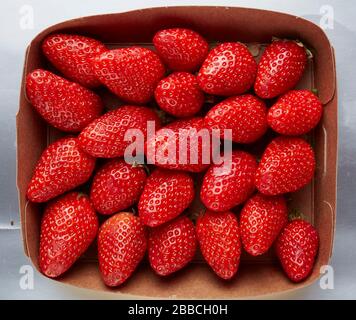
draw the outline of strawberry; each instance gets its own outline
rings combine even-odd
[[[307,61],[307,56],[306,51],[302,44],[294,41],[286,40],[278,40],[272,42],[265,50],[262,55],[258,66],[256,80],[254,86],[255,93],[262,98],[273,98],[290,90],[299,82],[306,67]]]
[[[42,51],[49,61],[62,73],[68,78],[87,87],[96,87],[100,85],[100,83],[96,77],[92,65],[95,56],[104,52],[108,49],[101,42],[91,38],[79,35],[63,34],[52,34],[45,39],[42,44]]]
[[[239,96],[231,97],[214,106],[208,113],[205,118],[206,125],[211,129],[220,129],[222,138],[224,128],[232,130],[232,141],[239,143],[251,143],[263,136],[267,129],[267,123],[266,119],[267,115],[267,109],[263,101],[249,94]]]
[[[204,38],[196,32],[189,29],[179,28],[174,28],[157,31],[153,39],[153,43],[160,57],[169,68],[175,71],[188,71],[192,72],[197,70],[204,60],[208,53],[208,44]]]
[[[210,131],[204,127],[204,122],[203,118],[196,118],[177,120],[157,131],[155,135],[147,140],[146,148],[145,150],[148,163],[153,164],[164,168],[194,172],[200,172],[206,169],[209,165],[211,160],[210,135]]]
[[[301,219],[297,219],[292,221],[283,229],[276,242],[276,252],[282,266],[288,278],[294,282],[299,282],[308,277],[312,270],[319,245],[319,237],[316,229],[309,223]]]
[[[98,230],[98,219],[89,199],[86,195],[76,192],[71,192],[56,199],[47,204],[41,223],[39,258],[39,266],[42,273],[49,277],[57,277],[66,272],[87,249],[95,238]]]
[[[207,211],[201,216],[197,220],[196,232],[201,251],[204,258],[216,274],[223,279],[231,279],[236,273],[239,267],[241,251],[240,234],[237,217],[230,211],[216,213],[216,212]]]
[[[147,246],[146,231],[139,218],[130,213],[122,212],[112,216],[103,223],[99,229],[98,242],[98,253],[99,267],[104,283],[108,286],[118,286],[125,282],[133,273],[144,256]]]
[[[237,95],[246,91],[253,85],[256,75],[257,65],[252,55],[249,51],[246,46],[237,42],[235,43],[222,43],[210,51],[199,72],[197,78],[199,84],[203,91],[210,94],[225,96]]]
[[[155,227],[175,218],[185,210],[191,203],[194,197],[194,187],[193,180],[188,173],[172,171],[161,169],[156,169],[148,178],[146,184],[139,200],[138,209],[141,220],[144,224],[151,227]]]
[[[266,195],[276,195],[296,191],[300,189],[311,181],[313,177],[315,169],[315,159],[314,152],[310,145],[304,140],[300,138],[290,137],[277,137],[269,144],[264,152],[256,173],[256,186],[260,192]]]
[[[194,258],[196,249],[196,237],[194,225],[190,219],[184,216],[176,219],[156,228],[151,229],[148,241],[148,247],[149,261],[152,268],[158,275],[165,276],[173,273],[183,268]]]
[[[32,178],[28,186],[27,193],[27,198],[33,202],[45,202],[84,183],[90,178],[95,166],[95,159],[83,152],[79,147],[78,139],[73,137],[66,137],[58,140],[51,144],[45,149],[36,165]]]
[[[97,212],[104,214],[113,214],[129,207],[138,202],[141,193],[144,187],[146,179],[146,175],[145,170],[141,167],[126,163],[124,159],[112,159],[100,168],[94,177],[90,192],[90,198]]]
[[[288,222],[288,213],[285,199],[281,196],[267,196],[260,194],[256,194],[246,202],[241,212],[240,219],[240,223],[241,239],[245,250],[251,255],[256,256],[263,254],[270,248],[272,244],[279,234],[281,230]]]
[[[41,69],[36,69],[26,76],[26,95],[30,102],[39,114],[51,125],[63,131],[70,132],[77,132],[81,130],[92,121],[100,115],[103,107],[100,97],[93,92],[76,83],[67,80],[48,71]]]
[[[137,104],[146,104],[153,96],[154,90],[160,79],[164,77],[165,70],[157,54],[147,48],[137,47],[131,47],[112,50],[107,51],[96,57],[93,64],[96,76],[111,91],[126,102]]]
[[[160,81],[155,91],[155,98],[161,109],[177,117],[189,117],[194,115],[199,112],[204,102],[204,95],[199,87],[195,76],[185,72],[175,72]]]
[[[210,166],[204,177],[201,189],[200,198],[204,205],[209,209],[213,211],[226,211],[246,201],[253,192],[255,188],[254,182],[257,163],[254,157],[247,152],[239,151],[232,151],[231,158],[231,162],[226,154],[225,162],[224,160],[221,164],[214,164]]]
[[[127,147],[130,145],[131,141],[125,141],[125,135],[129,129],[134,129],[142,133],[146,139],[147,131],[147,121],[155,121],[155,128],[160,127],[160,121],[156,113],[152,110],[146,107],[138,106],[129,106],[127,105],[108,112],[88,125],[79,135],[79,143],[83,150],[89,154],[95,157],[111,158],[116,157],[123,156]]]
[[[323,109],[320,101],[310,90],[292,90],[281,96],[278,100],[269,110],[267,120],[270,127],[277,132],[284,135],[301,135],[307,133],[317,125],[321,118]]]

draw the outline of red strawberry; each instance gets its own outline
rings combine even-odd
[[[192,116],[199,112],[204,102],[204,95],[199,87],[195,76],[185,72],[176,72],[161,80],[155,90],[155,98],[161,109],[177,117],[187,117]]]
[[[90,192],[90,198],[96,210],[97,211],[102,214],[111,214],[118,212],[127,208],[138,202],[141,193],[144,187],[146,179],[146,175],[145,170],[141,167],[126,163],[124,159],[113,159],[108,162],[98,170],[94,177]]]
[[[266,196],[261,194],[257,194],[249,199],[244,206],[241,212],[240,219],[240,223],[241,237],[244,248],[250,255],[257,256],[263,254],[270,248],[272,244],[279,234],[281,230],[288,222],[288,213],[285,199],[281,196]]]
[[[193,172],[200,172],[206,169],[209,165],[211,160],[210,135],[210,131],[204,127],[204,122],[203,118],[192,118],[185,120],[179,120],[171,123],[165,127],[157,131],[154,137],[148,139],[145,150],[148,163],[157,165],[157,166],[170,169],[183,170]]]
[[[196,229],[197,237],[203,257],[211,267],[216,274],[220,277],[227,280],[232,278],[236,273],[239,267],[241,251],[240,234],[237,217],[231,212],[219,212],[219,213],[208,211],[198,218]]]
[[[212,49],[203,64],[199,72],[197,79],[199,84],[203,91],[210,94],[225,96],[237,95],[246,91],[253,85],[256,75],[257,65],[253,57],[245,45],[237,42],[235,43],[223,43]]]
[[[45,55],[52,64],[68,78],[87,87],[95,87],[100,85],[100,83],[96,77],[93,70],[92,65],[95,56],[105,52],[107,49],[101,42],[94,39],[79,35],[61,34],[52,34],[45,39],[42,44],[42,50]]]
[[[300,219],[296,219],[289,223],[282,231],[276,242],[276,249],[277,255],[288,278],[294,282],[299,282],[308,277],[312,270],[319,245],[319,237],[315,228],[309,223]]]
[[[269,144],[264,152],[256,173],[256,186],[261,193],[268,195],[276,195],[291,192],[298,190],[310,182],[313,177],[315,169],[315,159],[314,152],[310,145],[304,140],[300,138],[288,137],[277,137]]]
[[[213,211],[226,211],[244,202],[253,192],[255,188],[254,182],[257,163],[254,157],[247,152],[239,151],[233,151],[231,155],[231,162],[226,155],[225,161],[220,164],[211,166],[206,173],[203,180],[200,196],[201,200],[207,208]]]
[[[194,225],[190,219],[184,216],[178,218],[159,227],[151,229],[148,242],[148,251],[150,264],[153,269],[158,275],[165,276],[175,272],[181,269],[189,263],[194,257],[196,249],[196,238]]]
[[[51,125],[63,131],[70,132],[77,132],[81,130],[92,121],[100,115],[103,107],[100,97],[93,92],[76,83],[71,82],[48,71],[40,69],[36,69],[26,76],[26,93],[27,97],[38,113]]]
[[[191,203],[194,197],[194,188],[193,179],[186,173],[160,169],[156,169],[148,178],[145,186],[140,198],[138,206],[139,215],[143,223],[151,227],[155,227],[175,218],[185,210]]]
[[[255,91],[258,96],[262,98],[272,98],[284,93],[294,87],[298,83],[301,78],[307,63],[307,56],[306,51],[303,45],[294,41],[284,40],[279,40],[271,43],[265,50],[258,65],[256,80],[254,86]]]
[[[138,106],[127,106],[127,105],[108,112],[92,122],[83,130],[79,136],[79,142],[84,151],[95,157],[111,158],[116,157],[123,156],[126,148],[130,145],[131,141],[125,141],[125,135],[129,129],[134,129],[142,133],[146,140],[147,130],[147,121],[154,121],[156,129],[160,127],[160,121],[156,113],[152,110],[146,107]]]
[[[208,113],[205,118],[206,125],[211,129],[220,129],[223,138],[223,130],[228,129],[232,130],[232,141],[240,143],[251,143],[263,136],[267,129],[267,109],[264,102],[250,94],[238,96],[229,98],[214,106]]]
[[[99,230],[98,241],[98,251],[99,267],[104,283],[108,286],[117,286],[122,284],[131,276],[144,256],[147,245],[146,232],[144,227],[139,218],[130,213],[124,212],[114,215],[105,221],[101,226]]]
[[[47,147],[42,154],[36,166],[31,180],[28,187],[27,194],[28,199],[33,202],[45,202],[84,183],[90,178],[95,166],[95,159],[85,153],[79,148],[78,139],[73,137],[69,137],[58,140]]]
[[[153,38],[153,43],[159,55],[169,68],[176,71],[196,71],[203,62],[208,53],[208,44],[202,36],[192,30],[180,28],[174,28],[158,31]]]
[[[137,47],[131,47],[112,50],[105,52],[96,58],[93,65],[97,77],[112,92],[122,99],[130,103],[145,104],[153,97],[154,90],[158,82],[164,76],[165,70],[157,54],[147,48]]]
[[[270,127],[277,132],[284,135],[301,135],[307,133],[317,125],[321,118],[323,109],[320,101],[310,90],[293,90],[280,97],[276,103],[269,109],[267,120]]]
[[[95,212],[87,196],[77,192],[71,192],[56,199],[47,204],[41,223],[39,258],[39,266],[42,273],[49,277],[58,277],[70,268],[77,259],[84,253],[95,238],[98,230],[98,220]]]

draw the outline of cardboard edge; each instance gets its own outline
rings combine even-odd
[[[19,211],[21,226],[21,234],[24,252],[27,257],[29,257],[29,251],[27,242],[26,231],[26,209],[28,204],[27,200],[24,205],[22,203],[19,185],[19,170],[20,172],[19,165],[19,148],[18,148],[20,137],[19,139],[20,134],[19,133],[20,129],[19,122],[19,118],[21,115],[22,93],[26,96],[25,84],[28,55],[30,47],[31,46],[27,46],[24,57],[24,63],[22,72],[21,83],[20,91],[18,101],[19,105],[18,109],[16,113],[16,168],[16,183],[17,195],[19,206]],[[24,208],[24,210],[21,209]]]
[[[316,276],[310,275],[305,281],[298,283],[292,288],[284,289],[277,291],[256,295],[250,294],[245,296],[231,297],[224,297],[224,300],[250,300],[273,299],[277,299],[279,295],[286,294],[298,291],[306,288],[312,285],[321,278],[322,275],[318,272]],[[118,289],[110,291],[106,291],[98,290],[86,287],[80,287],[74,284],[66,282],[59,281],[58,279],[49,278],[50,280],[62,284],[60,285],[68,286],[74,288],[79,288],[84,290],[88,290],[94,294],[95,293],[100,292],[100,294],[104,294],[109,296],[115,299],[121,299],[130,300],[134,299],[155,300],[163,300],[167,299],[167,296],[163,296],[161,295],[152,297],[148,295],[140,295],[128,293],[121,293]],[[189,297],[175,297],[174,300],[221,300],[221,297],[210,297],[206,298],[198,296],[193,296]],[[40,275],[48,279],[48,278],[42,274]]]
[[[323,53],[327,55],[326,59],[330,59],[332,62],[331,64],[332,68],[331,73],[331,77],[329,78],[330,77],[323,78],[323,83],[326,83],[330,88],[331,89],[329,94],[319,93],[319,98],[324,106],[330,103],[334,98],[336,90],[336,71],[335,56],[335,52],[333,47],[331,43],[324,30],[320,27],[314,23],[310,21],[303,18],[297,17],[297,18],[301,20],[307,24],[317,32],[319,37],[323,40],[322,41],[326,43],[328,48],[328,52]]]
[[[338,120],[338,107],[335,113],[335,119],[334,119],[336,123],[337,129],[335,133],[335,147],[336,151],[335,166],[334,170],[335,174],[335,199],[334,208],[333,221],[332,240],[330,253],[329,257],[329,261],[331,258],[333,253],[334,247],[337,217],[337,196],[338,174],[338,170],[339,148],[339,144],[338,140],[339,134],[338,129],[339,131]],[[335,76],[335,90],[333,98],[333,101],[335,98],[335,103],[337,107],[338,105],[338,89],[337,84],[336,67],[336,63],[335,50],[332,46],[333,66],[334,64]]]
[[[314,273],[310,275],[307,279],[302,282],[294,284],[294,287],[277,291],[256,295],[251,294],[243,296],[231,297],[224,297],[223,300],[253,300],[270,299],[274,299],[283,294],[289,294],[296,291],[309,287],[321,278],[322,275],[319,271],[314,277]],[[106,295],[111,298],[116,299],[154,300],[158,300],[173,299],[166,296],[158,295],[160,296],[154,296],[144,295],[140,295],[120,292],[117,288],[111,290],[105,291],[99,290],[100,294]],[[41,273],[40,272],[40,276],[60,284],[65,287],[87,290],[94,294],[99,292],[97,289],[90,288],[83,286],[79,286],[72,283],[59,281],[58,279],[48,278]],[[174,297],[174,300],[221,300],[221,297],[208,297],[206,298],[198,296],[182,297]]]

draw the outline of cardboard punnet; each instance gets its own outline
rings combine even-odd
[[[91,36],[113,46],[123,46],[134,43],[149,44],[155,32],[162,28],[173,27],[186,27],[194,29],[212,42],[235,41],[264,44],[270,42],[272,37],[299,39],[313,52],[313,57],[300,86],[317,88],[324,107],[324,114],[321,122],[311,135],[317,159],[317,168],[314,180],[311,184],[293,196],[292,202],[297,204],[315,225],[320,235],[320,249],[313,272],[307,280],[298,284],[293,284],[286,278],[272,253],[255,261],[244,257],[237,275],[233,280],[228,282],[218,279],[206,264],[196,262],[172,276],[165,278],[160,278],[151,271],[147,263],[143,262],[133,276],[124,285],[114,289],[107,288],[101,280],[96,259],[89,253],[77,262],[72,268],[56,281],[79,287],[109,292],[128,297],[169,298],[229,298],[252,297],[294,290],[310,284],[319,277],[321,266],[328,264],[332,251],[336,212],[337,124],[337,103],[334,52],[324,32],[315,24],[295,16],[269,11],[243,8],[221,7],[165,7],[140,10],[124,13],[86,17],[68,21],[55,25],[43,31],[33,39],[27,50],[22,81],[19,111],[17,115],[17,180],[24,249],[36,268],[38,267],[39,232],[42,206],[30,203],[26,200],[26,189],[36,163],[41,153],[48,143],[60,135],[57,130],[48,127],[29,104],[25,96],[25,75],[37,67],[48,68],[48,64],[41,52],[40,43],[49,34],[55,32],[69,32]]]

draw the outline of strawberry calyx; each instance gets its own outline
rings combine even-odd
[[[254,57],[258,57],[261,51],[261,45],[257,43],[251,43],[253,44],[248,44],[247,47],[250,52]]]
[[[81,198],[85,198],[88,196],[86,194],[82,192],[78,192],[77,196],[77,200],[80,200]]]
[[[310,91],[317,96],[319,96],[319,92],[317,88],[312,88]]]
[[[206,210],[206,208],[200,208],[202,209],[195,210],[191,212],[188,214],[188,218],[192,221],[195,225],[199,217],[205,214]]]
[[[298,219],[307,221],[308,220],[306,216],[298,209],[296,208],[292,208],[288,213],[288,221],[298,220]]]
[[[137,168],[140,167],[144,169],[148,177],[150,174],[151,173],[149,168],[147,164],[143,163],[138,163],[137,161],[133,161],[132,166],[133,168]]]
[[[130,163],[132,168],[143,168],[148,176],[150,175],[150,170],[147,164],[143,163],[139,163],[135,160],[131,163]]]

